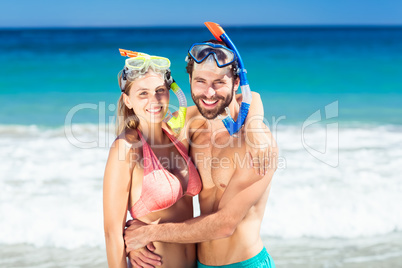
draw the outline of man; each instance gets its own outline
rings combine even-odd
[[[225,108],[228,107],[233,118],[237,118],[240,109],[235,93],[239,85],[235,62],[223,67],[218,67],[218,63],[228,63],[227,51],[223,48],[212,44],[210,48],[206,44],[206,51],[198,51],[206,57],[200,63],[196,63],[190,54],[187,70],[190,80],[192,98],[198,109],[188,111],[190,120],[187,126],[187,132],[191,143],[190,154],[201,176],[203,187],[199,197],[201,216],[186,221],[182,223],[168,223],[153,225],[144,225],[136,221],[125,231],[125,240],[128,251],[142,247],[153,241],[177,243],[197,243],[198,267],[218,266],[231,264],[231,267],[241,267],[246,264],[250,267],[276,267],[264,247],[260,234],[260,229],[270,189],[272,177],[276,169],[277,147],[270,132],[266,129],[265,133],[269,136],[272,142],[271,146],[269,167],[265,175],[259,175],[254,172],[249,154],[245,152],[247,138],[242,130],[236,135],[230,136],[221,120],[215,118],[225,113]],[[214,40],[208,43],[222,44]],[[201,115],[203,119],[195,119]]]

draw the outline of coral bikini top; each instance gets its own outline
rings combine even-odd
[[[135,219],[144,216],[149,213],[161,210],[168,208],[174,204],[185,195],[194,196],[198,194],[201,190],[202,186],[201,180],[198,171],[188,155],[188,152],[184,145],[173,136],[163,129],[164,133],[168,136],[186,162],[188,167],[188,181],[186,190],[184,193],[182,185],[177,177],[163,167],[149,145],[142,136],[141,132],[137,130],[143,146],[144,172],[141,195],[138,201],[130,209],[131,216]]]

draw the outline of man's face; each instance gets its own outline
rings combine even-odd
[[[217,64],[212,65],[208,63],[195,64],[190,82],[192,99],[200,112],[206,119],[214,119],[220,114],[224,113],[225,109],[232,101],[235,87],[235,85],[237,89],[238,83],[234,83],[231,67],[220,68],[215,65]]]

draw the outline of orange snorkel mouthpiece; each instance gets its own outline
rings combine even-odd
[[[119,49],[121,56],[133,57],[137,57],[138,56],[138,52],[134,52],[129,50],[121,49]]]
[[[218,24],[213,22],[205,22],[206,27],[208,28],[213,35],[218,41],[222,41],[220,37],[221,35],[225,33],[225,32],[222,27]]]

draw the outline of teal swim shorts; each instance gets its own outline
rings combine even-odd
[[[275,265],[272,258],[268,253],[265,247],[264,247],[260,253],[259,253],[255,256],[249,259],[244,261],[226,265],[218,266],[213,266],[205,265],[197,261],[197,267],[200,268],[212,268],[216,267],[225,268],[239,268],[237,267],[246,268],[275,268]]]

